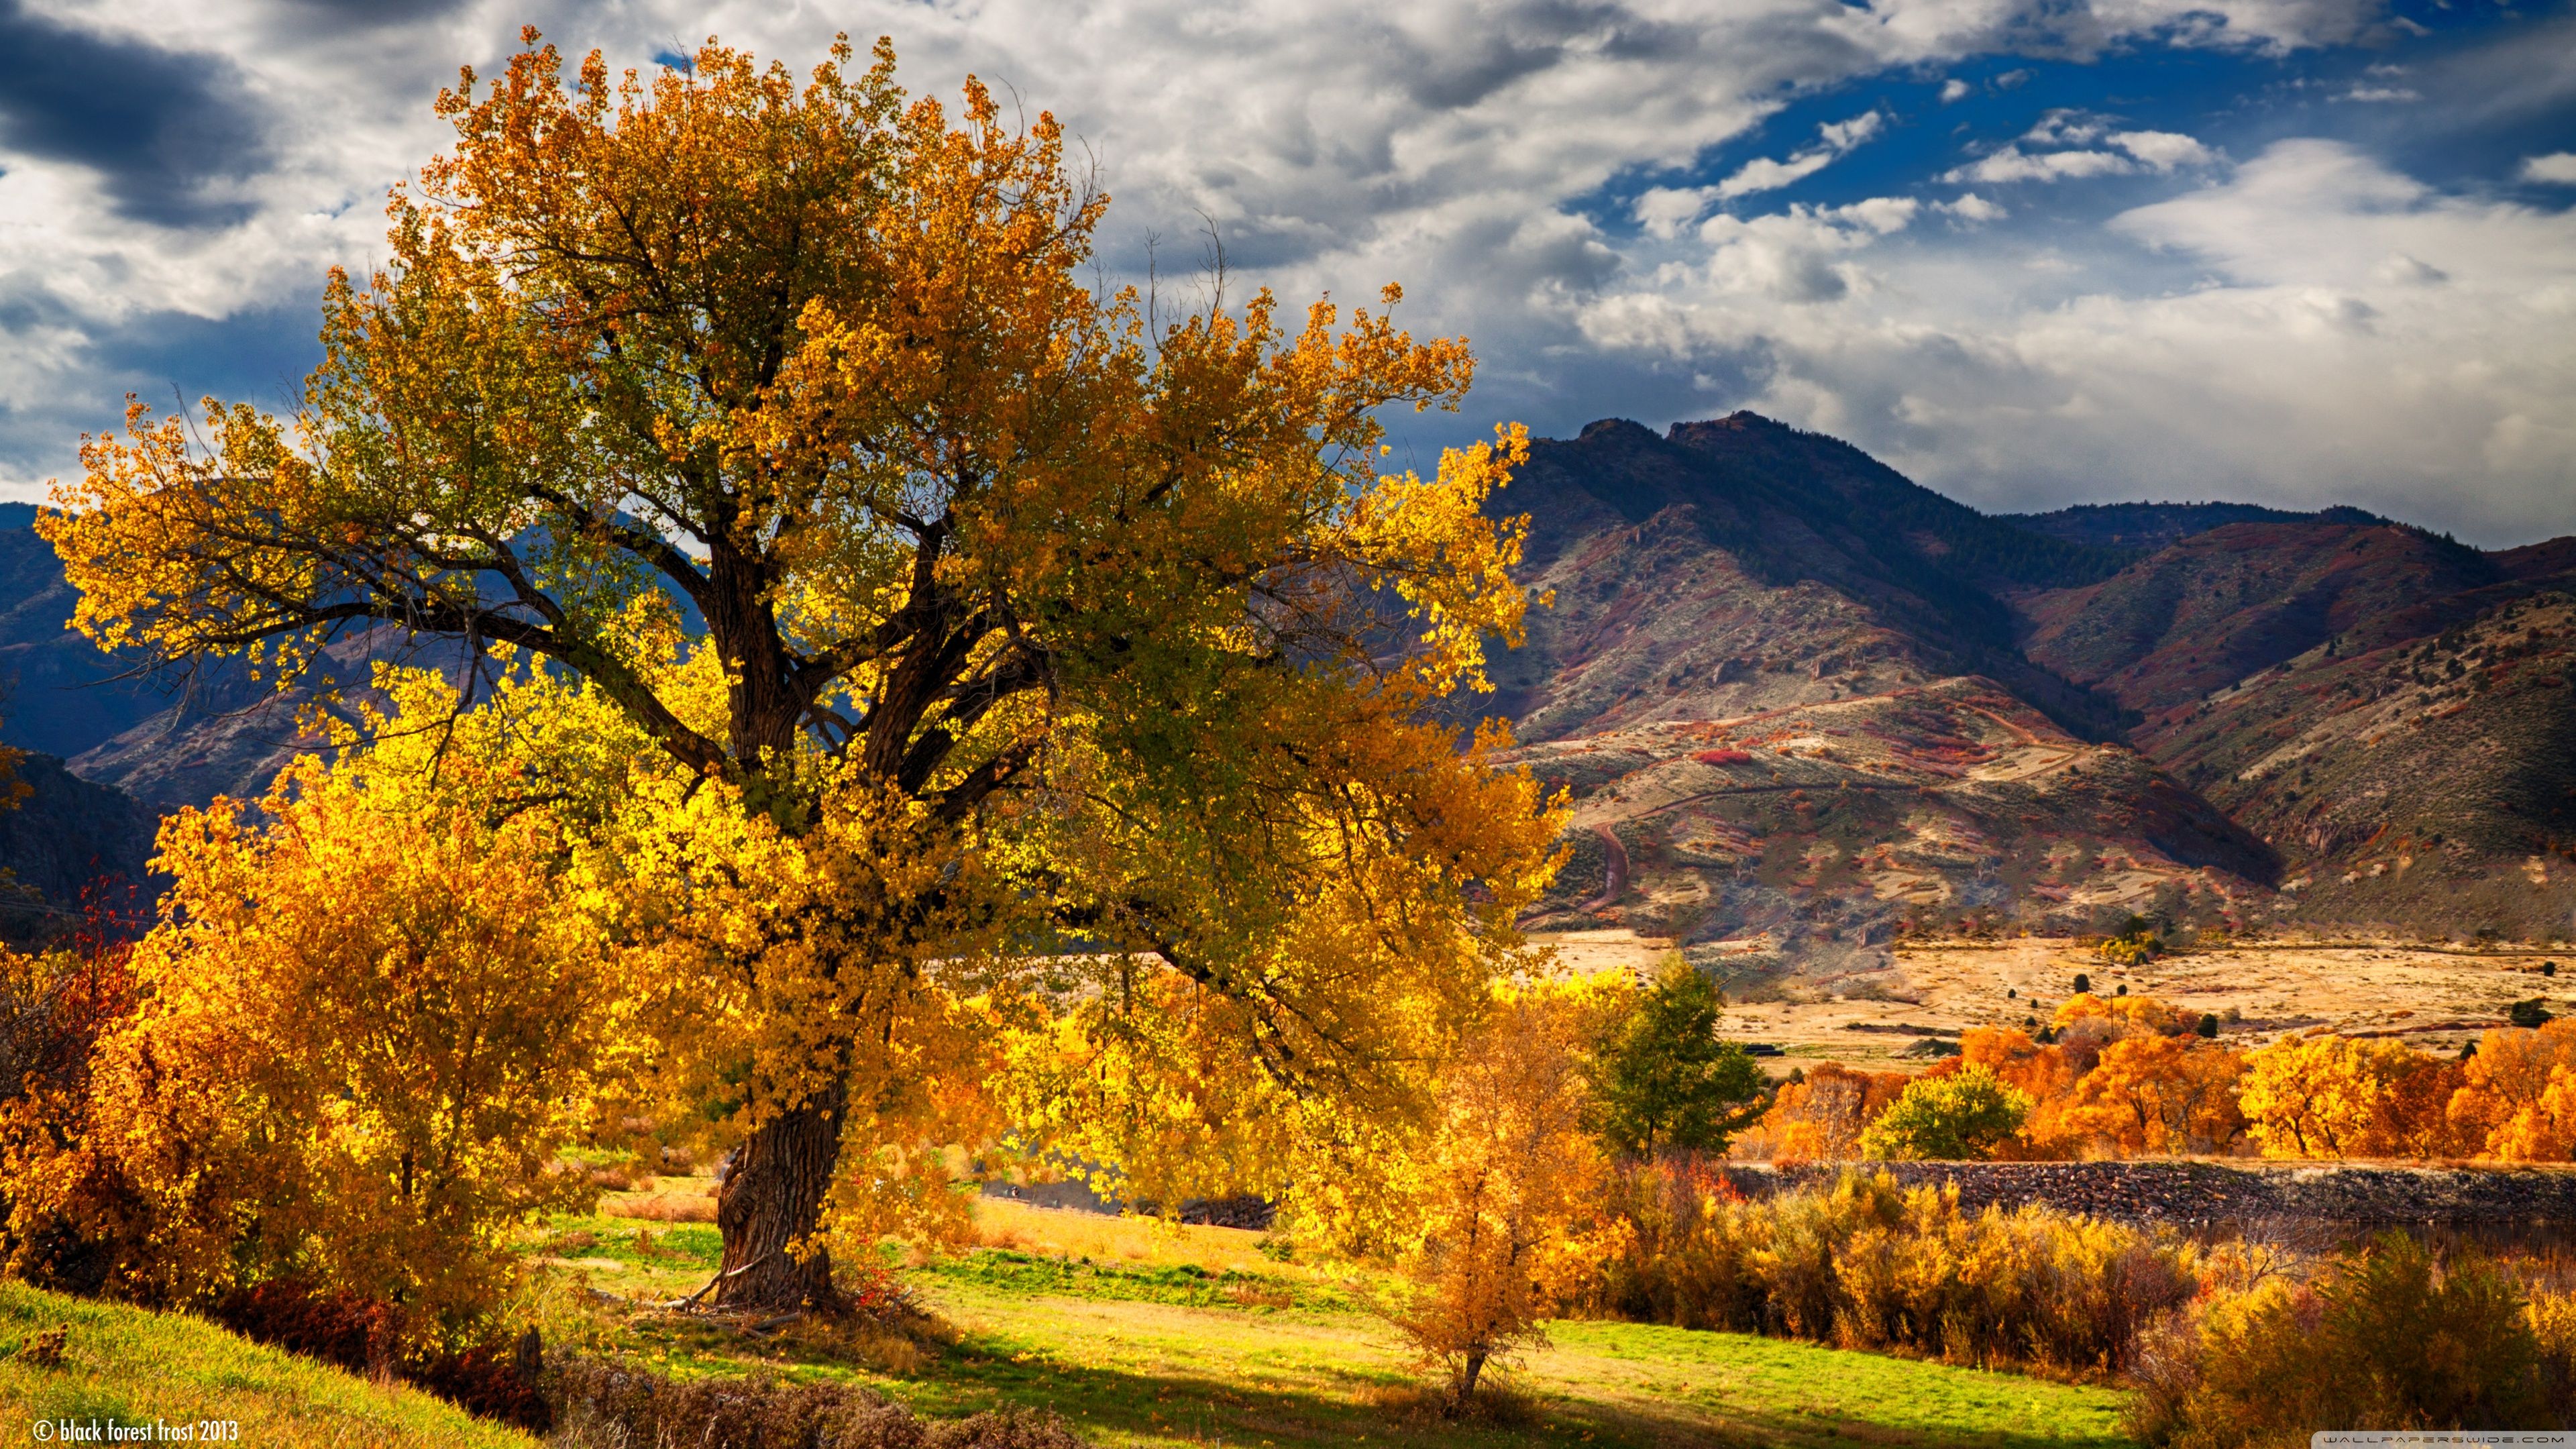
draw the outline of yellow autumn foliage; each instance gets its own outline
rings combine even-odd
[[[508,1236],[534,1213],[579,1203],[590,1189],[556,1157],[584,1129],[610,984],[598,934],[553,888],[565,838],[543,811],[491,823],[466,810],[425,810],[304,762],[286,772],[253,812],[228,801],[171,817],[161,833],[162,865],[175,879],[159,924],[132,953],[140,1007],[98,1044],[81,1137],[49,1160],[22,1164],[13,1185],[13,1233],[24,1238],[52,1220],[114,1245],[114,1290],[149,1300],[186,1302],[275,1276],[397,1302],[420,1331],[471,1321],[518,1271]]]
[[[1384,409],[1455,407],[1473,372],[1464,339],[1417,339],[1394,324],[1395,287],[1366,308],[1252,297],[1176,312],[1155,295],[1094,285],[1092,239],[1105,209],[1046,112],[1021,125],[974,79],[954,106],[902,92],[887,44],[862,67],[845,41],[803,77],[714,43],[649,80],[566,59],[532,32],[499,76],[464,75],[438,102],[457,139],[391,198],[388,263],[325,289],[322,362],[288,417],[209,399],[193,420],[131,407],[123,430],[93,438],[40,524],[81,595],[74,622],[97,642],[168,662],[236,654],[282,687],[327,647],[423,634],[454,640],[479,688],[406,697],[404,767],[435,781],[442,752],[507,761],[572,839],[557,881],[615,960],[611,1084],[707,1122],[737,1150],[720,1199],[725,1301],[783,1306],[830,1297],[830,1237],[953,1227],[955,1154],[1005,1136],[988,1086],[1014,1061],[1032,1069],[1010,1099],[1076,1153],[1170,1191],[1277,1183],[1310,1150],[1426,1123],[1425,1077],[1515,958],[1511,922],[1550,874],[1563,804],[1494,759],[1505,735],[1435,723],[1434,700],[1484,689],[1485,649],[1518,641],[1529,595],[1511,579],[1526,527],[1490,506],[1528,450],[1520,428],[1444,453],[1431,476],[1381,470]],[[1194,1116],[1229,1145],[1184,1158],[1117,1124]],[[1047,1021],[1048,1052],[1000,1045],[1021,1019]],[[1128,990],[1140,961],[1172,978]]]

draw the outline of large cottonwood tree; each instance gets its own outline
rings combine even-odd
[[[1483,641],[1519,632],[1518,533],[1481,512],[1522,448],[1519,433],[1445,456],[1436,479],[1380,473],[1380,408],[1454,404],[1471,375],[1463,341],[1417,342],[1379,314],[1316,305],[1291,326],[1267,296],[1158,317],[1153,298],[1100,290],[1086,268],[1105,200],[1067,169],[1055,120],[1016,125],[971,81],[958,115],[897,89],[889,46],[858,71],[845,43],[805,81],[709,42],[690,69],[613,82],[594,54],[571,83],[532,30],[502,77],[442,94],[459,142],[392,198],[391,263],[363,282],[335,275],[323,304],[326,356],[289,419],[207,400],[201,430],[133,408],[41,524],[80,590],[79,628],[170,663],[232,653],[283,683],[332,640],[363,629],[449,637],[577,675],[671,762],[776,840],[814,850],[696,879],[692,902],[733,898],[738,922],[700,941],[765,1003],[742,1061],[741,1153],[720,1197],[728,1304],[828,1300],[831,1268],[814,1235],[850,1122],[885,1085],[903,995],[927,963],[1049,929],[1168,971],[1224,1008],[1236,1057],[1298,1092],[1356,1092],[1382,1064],[1419,1058],[1496,966],[1511,914],[1542,883],[1553,822],[1535,787],[1427,717],[1438,696],[1480,687]],[[764,870],[796,875],[790,909],[760,910]]]

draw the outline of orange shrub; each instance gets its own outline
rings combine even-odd
[[[2066,1132],[2086,1136],[2120,1156],[2223,1151],[2244,1134],[2248,1123],[2239,1109],[2238,1089],[2245,1072],[2245,1059],[2235,1052],[2188,1036],[2137,1035],[2112,1042],[2104,1049],[2096,1068],[2077,1081],[2061,1117]]]
[[[2475,1055],[2459,1068],[2460,1086],[2450,1098],[2447,1115],[2456,1135],[2474,1151],[2510,1161],[2564,1161],[2576,1146],[2576,1020],[2560,1019],[2535,1029],[2499,1028],[2484,1032]]]
[[[1803,1079],[1782,1085],[1771,1109],[1742,1141],[1750,1155],[1764,1152],[1776,1159],[1842,1161],[1858,1157],[1860,1134],[1901,1094],[1912,1079],[1903,1073],[1873,1073],[1826,1062],[1806,1072]]]

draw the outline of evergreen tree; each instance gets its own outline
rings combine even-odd
[[[1724,997],[1702,972],[1676,961],[1624,1019],[1613,1026],[1595,1050],[1593,1084],[1600,1136],[1616,1152],[1650,1159],[1665,1151],[1718,1151],[1756,1112],[1766,1084],[1760,1069],[1742,1047],[1717,1037]]]

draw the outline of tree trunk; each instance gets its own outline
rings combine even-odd
[[[1457,1385],[1454,1407],[1462,1411],[1472,1400],[1481,1372],[1487,1360],[1488,1354],[1483,1348],[1470,1349],[1465,1357]]]
[[[806,1308],[828,1311],[838,1306],[828,1254],[817,1248],[800,1263],[791,1253],[791,1245],[814,1237],[838,1159],[847,1087],[836,1087],[763,1124],[746,1139],[720,1189],[717,1221],[723,1244],[722,1271],[713,1306],[788,1312]]]

